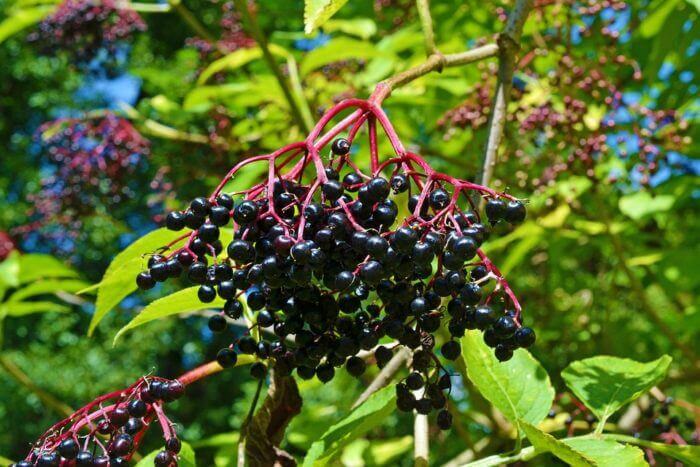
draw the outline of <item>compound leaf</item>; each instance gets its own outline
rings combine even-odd
[[[322,25],[336,13],[348,0],[305,0],[304,16],[305,30],[305,34],[311,34],[314,30]]]

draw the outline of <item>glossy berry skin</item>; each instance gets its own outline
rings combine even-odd
[[[436,211],[446,208],[450,201],[450,196],[445,190],[441,189],[437,189],[430,193],[428,201],[432,209]]]
[[[499,361],[503,362],[507,361],[511,359],[513,355],[513,351],[509,348],[502,344],[498,344],[495,349],[495,356]]]
[[[504,215],[504,219],[508,222],[512,224],[517,224],[521,223],[525,220],[526,216],[526,209],[524,205],[521,201],[516,200],[508,201],[505,211]]]
[[[251,376],[255,379],[261,380],[266,377],[267,373],[267,369],[266,365],[260,362],[256,362],[251,365],[250,372]]]
[[[348,140],[343,138],[338,138],[333,141],[331,148],[331,151],[336,155],[343,156],[348,154],[351,146]]]
[[[361,376],[364,372],[366,368],[366,364],[362,358],[355,356],[351,356],[346,362],[345,366],[347,371],[353,376],[357,377]]]
[[[61,442],[58,447],[57,451],[60,456],[66,459],[75,459],[79,452],[79,445],[74,439],[70,438]]]
[[[488,218],[491,223],[495,223],[500,220],[504,217],[506,210],[506,203],[502,199],[494,198],[490,198],[486,203],[485,208],[485,212]]]
[[[109,447],[109,451],[112,456],[119,457],[129,454],[133,448],[133,441],[131,435],[123,434],[118,436],[114,440]]]
[[[145,271],[138,274],[136,280],[137,285],[139,289],[143,290],[147,290],[152,288],[155,286],[156,282],[152,277],[150,273]]]
[[[505,338],[509,337],[513,335],[517,329],[517,326],[513,319],[508,316],[500,316],[496,321],[493,326],[494,330],[500,337]]]
[[[396,174],[391,177],[390,182],[391,188],[396,194],[405,192],[409,186],[409,182],[408,177],[404,174]]]
[[[452,416],[447,410],[443,410],[438,413],[437,420],[438,427],[442,430],[448,430],[451,428],[453,420]]]
[[[535,333],[531,328],[527,327],[522,327],[516,331],[514,335],[515,343],[520,347],[527,348],[531,346],[535,343],[536,338]]]
[[[441,352],[444,357],[449,360],[456,360],[459,356],[461,352],[461,348],[460,344],[456,341],[448,341],[441,347]]]
[[[160,451],[156,456],[154,460],[154,465],[160,467],[166,467],[170,466],[174,459],[171,453],[167,451]]]
[[[208,328],[213,332],[217,333],[222,332],[226,329],[227,325],[227,321],[223,316],[219,315],[214,315],[209,318],[208,324]]]
[[[178,211],[173,211],[167,215],[166,220],[166,227],[170,230],[177,231],[182,230],[185,226],[185,220],[186,218],[184,214]]]
[[[76,460],[76,465],[78,466],[85,467],[89,467],[93,465],[93,456],[91,452],[86,451],[83,451],[79,452],[75,460]]]
[[[165,446],[166,450],[170,452],[171,453],[176,454],[180,452],[181,448],[181,444],[180,439],[172,437],[174,438],[170,438],[166,441]]]
[[[493,324],[496,320],[496,314],[494,310],[489,307],[485,306],[480,306],[475,311],[475,318],[477,326],[481,329],[485,329]]]
[[[211,205],[207,199],[203,197],[198,197],[191,202],[190,207],[191,212],[198,216],[204,216],[208,215]]]
[[[257,217],[259,212],[258,206],[254,202],[250,201],[243,201],[237,206],[235,208],[233,212],[233,218],[236,223],[243,225],[249,224],[253,222]]]
[[[237,354],[233,349],[225,348],[220,350],[219,350],[216,356],[217,361],[222,367],[227,368],[231,367],[236,365],[237,359]]]

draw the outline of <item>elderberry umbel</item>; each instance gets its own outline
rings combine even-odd
[[[262,333],[249,333],[217,353],[221,366],[234,366],[240,353],[255,355],[261,362],[250,369],[255,378],[263,377],[269,364],[282,374],[296,373],[301,378],[333,379],[337,367],[344,366],[351,375],[359,376],[366,370],[366,362],[356,356],[360,350],[373,350],[377,364],[383,367],[400,344],[413,350],[411,383],[399,383],[398,408],[426,413],[444,407],[451,382],[438,357],[454,361],[461,353],[459,341],[467,329],[479,329],[499,360],[509,360],[517,348],[533,345],[536,334],[522,324],[520,304],[503,276],[480,248],[496,223],[516,224],[525,220],[525,205],[513,196],[437,172],[421,157],[405,150],[383,111],[370,101],[353,99],[341,102],[324,116],[305,141],[289,145],[272,153],[248,158],[234,166],[211,196],[195,198],[186,209],[167,214],[166,227],[184,234],[172,244],[184,241],[184,246],[171,252],[168,246],[150,257],[147,269],[140,273],[136,281],[141,290],[182,275],[197,286],[201,302],[225,301],[220,314],[212,317],[208,325],[213,332],[223,332],[229,320],[245,319]],[[227,193],[222,190],[243,166],[260,162],[268,166],[268,178],[242,191]],[[380,161],[376,127],[384,129],[394,153]],[[355,161],[357,150],[368,148],[370,166],[363,170]],[[436,348],[435,332],[444,324],[451,338]],[[322,135],[327,124],[340,113],[353,107],[354,111]],[[438,416],[438,425],[448,429],[452,419],[447,412]],[[369,143],[364,147],[355,137],[366,127]],[[485,197],[486,217],[483,221],[476,205]],[[425,386],[424,396],[417,400],[410,390]]]
[[[156,377],[142,377],[126,389],[100,396],[65,419],[55,424],[36,441],[25,459],[13,465],[13,467],[48,466],[79,466],[102,467],[127,465],[150,425],[154,423],[163,430],[164,447],[155,460],[155,465],[162,467],[176,467],[181,444],[169,420],[164,412],[164,405],[178,399],[184,394],[185,386],[178,380],[172,380]]]

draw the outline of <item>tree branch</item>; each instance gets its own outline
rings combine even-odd
[[[439,52],[436,46],[435,41],[432,18],[430,13],[429,4],[429,0],[416,0],[416,4],[422,28],[425,41],[426,53],[428,57]]]
[[[411,355],[410,350],[402,346],[399,350],[378,374],[372,382],[353,404],[351,409],[354,409],[363,403],[375,392],[389,384],[393,377],[406,362],[407,362]]]
[[[532,6],[534,0],[518,0],[509,17],[505,29],[499,36],[497,41],[499,50],[499,64],[498,77],[495,96],[492,104],[488,136],[484,156],[483,170],[479,183],[483,185],[489,185],[492,177],[496,161],[498,148],[502,139],[507,115],[508,96],[511,88],[515,63],[515,55],[520,47],[519,43],[525,21]]]
[[[248,30],[262,51],[263,57],[278,83],[281,88],[290,108],[293,119],[299,128],[306,133],[310,132],[311,126],[304,118],[297,102],[294,98],[289,84],[283,75],[274,57],[270,51],[267,39],[256,20],[249,10],[247,0],[233,0],[237,10],[241,13],[243,21],[246,25]]]
[[[446,67],[455,67],[470,63],[496,55],[499,47],[495,44],[488,44],[468,51],[452,54],[444,54],[436,53],[429,56],[426,62],[397,74],[379,83],[370,99],[375,102],[380,103],[391,94],[392,90],[408,83],[433,71],[440,71]]]
[[[428,416],[426,415],[420,414],[414,411],[414,467],[427,467],[429,464],[429,429]],[[415,392],[416,398],[423,398],[424,388]]]

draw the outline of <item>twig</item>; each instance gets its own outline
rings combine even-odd
[[[5,355],[0,355],[0,366],[12,377],[20,384],[36,395],[42,402],[47,407],[53,410],[64,417],[70,416],[74,411],[71,407],[59,400],[54,396],[35,384],[27,374],[23,372],[20,368]]]
[[[307,134],[311,129],[311,123],[304,118],[297,102],[294,98],[289,84],[283,75],[275,59],[270,51],[266,37],[249,9],[247,0],[234,0],[235,8],[241,13],[243,21],[246,25],[248,30],[262,51],[263,57],[276,79],[283,92],[292,113],[292,116],[297,125]]]
[[[244,422],[241,427],[240,433],[240,438],[238,446],[238,467],[245,467],[245,449],[248,426],[254,414],[261,392],[264,380],[260,379],[252,402],[248,413]]]
[[[503,32],[499,36],[497,41],[499,50],[499,66],[496,93],[492,105],[488,136],[485,149],[483,169],[481,176],[480,183],[487,186],[491,180],[496,161],[498,148],[502,138],[506,121],[508,96],[510,91],[515,63],[515,54],[519,48],[519,43],[524,23],[533,4],[533,0],[518,0],[513,10],[509,16],[507,24]]]
[[[376,87],[372,97],[373,102],[381,103],[384,99],[390,95],[393,89],[400,87],[422,76],[434,71],[441,71],[443,68],[459,66],[481,60],[495,55],[498,51],[498,45],[494,44],[487,44],[468,51],[452,54],[444,54],[437,53],[429,56],[426,62],[397,74],[379,83]]]
[[[168,2],[172,7],[182,18],[195,33],[212,44],[216,44],[216,39],[196,17],[193,13],[182,4],[182,0],[168,0]]]
[[[414,412],[414,465],[417,467],[427,467],[429,464],[429,429],[428,416]],[[416,392],[416,398],[422,397],[423,395],[424,388]]]
[[[402,346],[399,350],[379,373],[372,382],[353,404],[352,409],[356,408],[367,400],[375,392],[389,384],[393,377],[408,360],[411,354],[410,350]]]
[[[429,4],[429,0],[416,0],[416,4],[424,36],[427,56],[430,56],[439,52],[438,51],[435,42],[432,18],[430,13]]]

